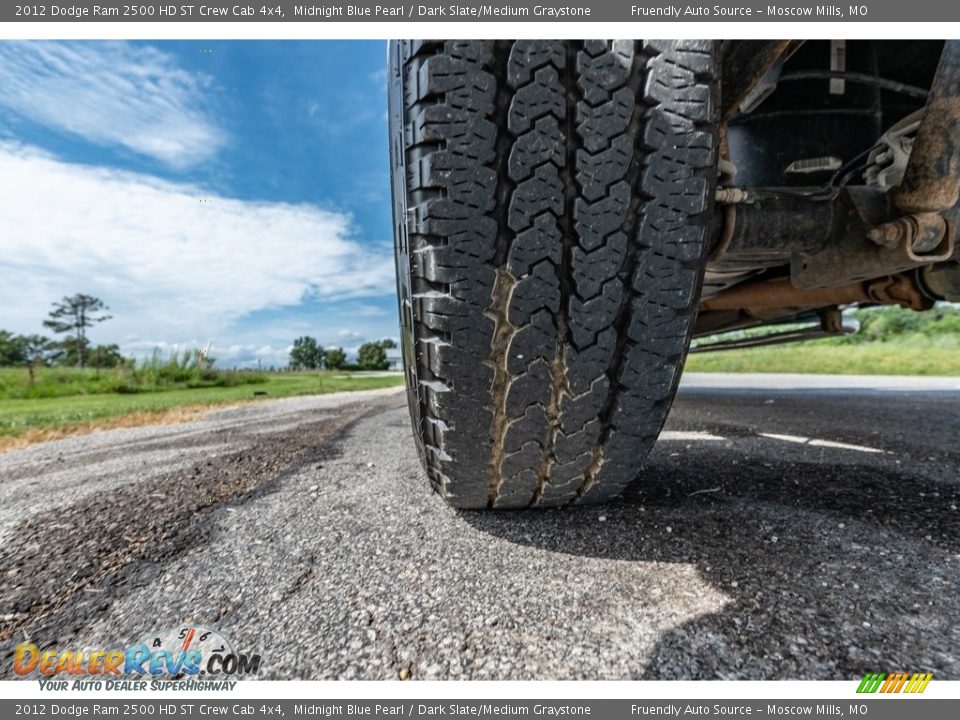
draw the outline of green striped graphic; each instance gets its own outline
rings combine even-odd
[[[884,673],[867,673],[864,677],[856,691],[858,693],[876,693],[883,681],[888,676]]]

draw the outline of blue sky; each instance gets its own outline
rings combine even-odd
[[[397,336],[397,315],[393,291],[384,42],[212,42],[177,41],[137,43],[0,42],[0,256],[0,329],[37,334],[53,300],[80,291],[104,298],[115,318],[93,330],[93,342],[116,342],[129,354],[212,343],[221,365],[284,364],[291,341],[300,334],[314,335],[325,345],[352,349],[365,340]]]

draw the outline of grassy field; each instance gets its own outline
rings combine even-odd
[[[746,372],[838,374],[959,376],[960,372],[960,307],[943,305],[926,312],[917,312],[896,307],[883,307],[859,309],[849,314],[847,322],[854,321],[861,326],[857,334],[802,343],[740,350],[690,355],[686,366],[689,371],[710,372]],[[756,329],[740,333],[740,337],[767,334],[767,329]],[[718,339],[736,338],[735,333]]]
[[[31,392],[26,369],[0,369],[0,449],[100,428],[183,420],[211,406],[293,396],[379,388],[402,385],[402,375],[329,372],[262,373],[211,373],[199,386],[196,377],[161,387],[137,386],[115,391],[124,370],[101,371],[98,378],[94,371],[52,368],[40,368],[32,391],[40,397],[23,397]]]
[[[884,342],[857,344],[826,340],[787,345],[689,355],[685,370],[695,372],[792,373],[885,375],[960,376],[960,343],[940,342],[924,342],[918,339],[916,343],[900,342]]]

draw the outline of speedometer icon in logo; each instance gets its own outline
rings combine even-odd
[[[195,625],[183,625],[178,627],[157,631],[149,634],[140,641],[148,647],[151,654],[168,653],[170,658],[183,658],[187,657],[202,658],[198,664],[200,668],[199,675],[205,675],[207,663],[213,655],[226,656],[235,655],[233,645],[218,631]],[[185,673],[172,674],[173,679],[180,679]]]

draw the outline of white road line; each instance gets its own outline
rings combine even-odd
[[[726,438],[705,432],[683,431],[663,431],[659,437],[660,441],[724,441]]]
[[[767,390],[775,392],[779,390],[812,390],[846,392],[878,391],[895,393],[902,392],[955,392],[960,390],[960,379],[955,377],[905,376],[871,376],[758,373],[704,373],[686,372],[681,379],[681,387],[687,389]]]
[[[767,438],[781,441],[820,447],[855,451],[860,452],[870,453],[889,454],[885,450],[864,446],[850,444],[820,439],[815,439],[799,436],[768,433],[758,433],[759,436]]]

